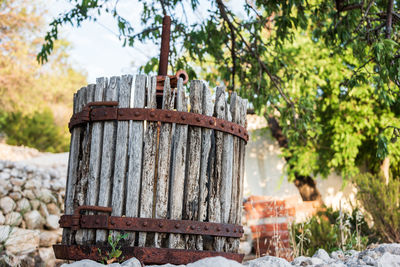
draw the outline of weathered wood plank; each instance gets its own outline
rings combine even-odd
[[[99,196],[99,188],[100,172],[102,153],[103,134],[104,122],[92,122],[92,132],[91,139],[90,156],[91,154],[89,165],[89,171],[88,188],[86,198],[86,203],[89,205],[97,205]],[[108,83],[108,78],[97,78],[96,81],[96,85],[94,95],[94,101],[104,101],[104,93]],[[95,230],[84,230],[87,231],[87,235],[86,239],[89,244],[93,243],[95,239]],[[91,212],[90,214],[95,214]]]
[[[176,124],[173,140],[172,158],[171,177],[170,191],[169,194],[170,199],[169,203],[170,219],[182,219],[183,200],[185,169],[186,156],[187,136],[188,126]],[[182,79],[179,79],[177,87],[177,102],[176,107],[177,111],[187,111],[187,99],[185,95]],[[170,234],[169,237],[168,248],[185,248],[184,240],[180,234]]]
[[[214,167],[213,173],[210,179],[209,208],[209,221],[214,222],[221,223],[221,195],[222,173],[223,146],[224,133],[218,131],[214,131],[215,143],[215,159],[213,169]],[[225,111],[226,107],[225,102],[225,93],[223,87],[217,87],[216,93],[216,97],[214,111],[214,116],[218,118],[225,119]],[[213,247],[215,251],[223,251],[223,237],[214,237]]]
[[[157,122],[147,122],[148,126],[145,135],[143,154],[143,159],[142,180],[141,184],[140,205],[140,218],[151,218],[153,214],[153,205],[154,185],[156,162],[157,140]],[[147,88],[147,108],[156,108],[156,77],[151,77],[150,82]],[[146,232],[140,232],[139,234],[138,245],[141,246],[146,246]]]
[[[236,222],[236,218],[238,210],[238,205],[240,205],[238,197],[238,182],[240,179],[239,174],[240,176],[239,168],[240,170],[239,159],[239,147],[240,141],[238,137],[234,136],[233,139],[233,154],[232,177],[232,184],[231,205],[228,223],[235,224]],[[230,109],[232,116],[232,121],[239,124],[240,109],[239,104],[239,99],[235,91],[231,95],[230,105]],[[237,252],[238,245],[240,241],[238,238],[228,238],[227,242],[227,246],[225,250],[229,252]]]
[[[239,202],[237,217],[236,222],[237,224],[241,224],[242,218],[242,214],[243,206],[242,208],[243,198],[243,184],[244,180],[245,164],[246,144],[244,140],[240,140],[240,155],[239,153],[240,161],[240,178],[238,186],[238,196]],[[241,126],[246,127],[247,127],[247,117],[246,119],[248,101],[245,99],[241,99],[241,109],[239,121]]]
[[[76,181],[78,169],[78,163],[79,159],[78,157],[80,148],[81,140],[81,127],[76,127],[72,129],[70,149],[68,169],[66,190],[65,201],[65,214],[72,215],[74,210],[73,203],[74,198]],[[83,107],[83,91],[86,90],[83,86],[74,96],[74,114],[80,112]],[[73,243],[74,239],[74,235],[70,229],[63,229],[63,243],[69,245]]]
[[[199,187],[200,162],[201,156],[201,127],[190,126],[188,129],[188,152],[186,163],[186,169],[184,193],[183,214],[183,220],[198,220]],[[190,101],[190,112],[200,114],[202,113],[203,82],[199,80],[193,80],[190,85],[190,93],[189,97]],[[185,235],[186,249],[196,249],[196,235]]]
[[[115,153],[116,135],[116,121],[105,121],[104,124],[103,142],[102,153],[101,168],[100,177],[99,198],[98,205],[103,206],[110,207],[111,203],[111,197],[112,179],[114,168]],[[105,92],[105,101],[118,101],[118,93],[120,86],[120,77],[111,77],[110,82]],[[108,232],[107,230],[96,230],[96,242],[104,242],[107,240]]]
[[[208,203],[207,199],[208,191],[208,185],[210,176],[209,167],[209,162],[211,146],[211,136],[213,132],[211,129],[202,128],[202,131],[200,168],[199,179],[199,202],[198,221],[206,221],[207,217],[207,213]],[[209,89],[205,83],[203,83],[202,114],[208,116],[212,116],[214,106],[211,97],[211,93]],[[203,250],[203,238],[200,234],[198,237],[197,235],[196,248],[198,250]]]
[[[112,216],[122,216],[124,213],[125,189],[125,185],[127,169],[128,138],[129,130],[129,121],[118,121],[117,124],[116,147],[114,167],[113,183],[112,190]],[[129,108],[130,104],[131,91],[132,83],[132,75],[122,75],[120,82],[120,86],[118,100],[119,105],[117,106],[120,108]],[[121,233],[118,231],[113,231],[112,234],[114,238]]]
[[[76,190],[74,200],[74,206],[78,206],[85,205],[88,182],[89,170],[90,152],[91,140],[91,136],[92,124],[86,124],[86,126],[82,126],[82,131],[81,135],[83,137],[80,154],[81,159],[79,163],[78,173],[76,185]],[[87,87],[84,103],[85,107],[89,102],[93,102],[94,96],[95,85],[90,83]],[[86,241],[86,234],[84,230],[78,230],[75,235],[75,239],[77,244],[84,244]]]
[[[129,139],[128,162],[128,170],[126,194],[125,212],[127,217],[137,217],[139,213],[139,202],[142,166],[142,159],[144,126],[144,122],[140,121],[129,121]],[[146,75],[137,75],[135,81],[135,85],[132,89],[130,107],[133,108],[143,108],[145,105],[146,79]],[[135,233],[130,232],[128,238],[130,247],[135,245]]]
[[[168,203],[169,182],[171,155],[172,131],[172,123],[161,123],[159,139],[157,179],[156,193],[155,214],[156,218],[162,218],[167,219]],[[162,109],[169,110],[174,110],[175,96],[174,91],[175,90],[171,89],[170,82],[167,76],[164,83],[163,98]],[[162,247],[162,243],[166,240],[166,234],[155,233],[155,247]]]

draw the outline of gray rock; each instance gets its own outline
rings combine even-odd
[[[33,191],[29,189],[25,189],[25,191],[24,189],[22,193],[23,195],[23,196],[30,200],[36,199],[36,197]]]
[[[17,201],[21,199],[22,198],[22,194],[20,192],[16,191],[9,193],[9,197],[13,199],[15,201]]]
[[[15,201],[11,198],[7,196],[0,199],[0,207],[4,214],[7,214],[11,212],[15,209],[16,205]]]
[[[311,265],[316,265],[325,264],[326,262],[321,259],[317,257],[312,257],[311,259],[310,257],[311,263]]]
[[[45,203],[41,202],[40,201],[39,210],[42,216],[46,218],[50,215],[47,209],[47,207]]]
[[[19,177],[20,175],[19,171],[18,170],[14,168],[14,169],[11,170],[10,175],[13,177]]]
[[[264,256],[247,262],[247,265],[250,267],[291,267],[291,265],[289,262],[282,258],[279,258],[271,256]],[[223,265],[215,265],[218,266],[225,266]]]
[[[3,225],[5,222],[5,218],[2,212],[0,210],[0,225]]]
[[[50,203],[46,205],[47,209],[49,213],[49,214],[53,214],[58,215],[60,214],[60,210],[58,206],[54,203]]]
[[[39,251],[39,255],[41,259],[44,263],[45,264],[41,266],[47,267],[51,267],[55,266],[56,260],[52,247],[48,247],[50,248],[40,248]]]
[[[49,215],[46,219],[46,227],[51,230],[57,230],[59,227],[59,216],[55,215]]]
[[[235,261],[227,259],[223,257],[217,256],[219,257],[214,257],[206,258],[199,260],[193,263],[190,263],[185,266],[189,267],[201,267],[214,266],[239,267],[243,267],[243,265]],[[138,265],[132,265],[132,267],[136,266]]]
[[[325,262],[330,262],[331,260],[331,259],[328,253],[323,249],[318,249],[313,256],[314,257],[315,257],[319,258]]]
[[[41,202],[39,200],[35,199],[31,200],[30,201],[30,202],[32,209],[37,210],[41,207],[40,206]]]
[[[24,212],[30,211],[31,210],[31,206],[29,200],[25,198],[23,198],[17,202],[17,211]]]
[[[62,264],[61,267],[104,267],[104,265],[91,260],[83,260],[68,264]]]
[[[373,265],[371,266],[375,265],[376,261],[371,257],[367,255],[362,258],[363,262],[367,265]]]
[[[340,251],[335,251],[331,253],[331,258],[336,259],[334,260],[339,260],[343,261],[345,259],[345,255],[344,255],[343,251],[338,250]]]
[[[16,212],[10,212],[12,213],[8,213],[5,217],[5,224],[8,225],[17,227],[18,226],[22,223],[22,217],[20,213]]]
[[[45,188],[40,189],[42,190],[37,190],[35,193],[38,199],[47,204],[48,203],[52,202],[56,202],[57,201],[56,199],[50,190]]]
[[[126,261],[124,261],[121,265],[121,266],[128,267],[140,267],[142,266],[139,260],[135,258],[131,258]]]
[[[396,255],[400,255],[400,244],[393,243],[391,244],[383,244],[377,245],[379,246],[374,249],[372,249],[376,252],[381,253],[381,255],[382,255],[387,252]]]
[[[41,187],[42,185],[40,177],[35,177],[27,181],[24,187],[26,188],[24,189],[37,189]]]
[[[43,219],[40,214],[37,210],[32,210],[34,211],[30,211],[24,214],[24,218],[26,225],[27,228],[30,229],[39,229],[42,227],[43,223]]]
[[[39,246],[39,230],[27,230],[19,228],[13,228],[8,238],[5,243],[5,247],[8,252],[15,255],[23,255],[31,253],[37,250]]]
[[[377,260],[377,261],[375,266],[380,267],[386,267],[390,266],[391,267],[400,267],[400,255],[390,254],[392,253],[386,252]]]
[[[301,266],[311,265],[312,263],[311,259],[310,257],[300,256],[296,258],[291,262],[292,265]]]
[[[10,179],[11,176],[9,172],[4,172],[3,170],[0,174],[0,180],[6,180]]]
[[[2,243],[6,241],[9,237],[12,230],[13,229],[9,226],[7,225],[5,226],[0,226],[0,243]]]
[[[25,182],[24,179],[18,178],[13,178],[10,180],[11,184],[13,184],[15,186],[19,186],[19,187],[23,186]]]
[[[60,237],[60,233],[57,231],[41,231],[40,236],[40,246],[43,247],[49,247],[57,243]]]

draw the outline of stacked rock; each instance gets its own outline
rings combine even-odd
[[[51,246],[56,243],[61,241],[61,230],[58,222],[61,215],[64,211],[64,203],[66,171],[65,166],[61,166],[52,168],[44,168],[33,165],[20,162],[4,161],[0,161],[0,246],[4,248],[3,254],[6,253],[6,258],[0,256],[0,266],[3,259],[14,259],[16,262],[8,262],[7,265],[20,264],[24,262],[29,266],[32,264],[41,264],[45,266],[53,266],[55,262],[54,254]]]
[[[60,215],[64,211],[63,200],[65,193],[65,173],[53,168],[47,169],[40,168],[33,165],[25,165],[17,162],[5,161],[0,161],[0,225],[8,225],[28,229],[44,229],[55,230],[59,228],[58,222]]]

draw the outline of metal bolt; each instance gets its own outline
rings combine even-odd
[[[209,228],[207,224],[204,228],[205,230],[209,230]]]
[[[196,119],[197,122],[200,122],[201,120],[198,116]]]
[[[195,230],[195,226],[193,225],[192,225],[189,227],[193,230]]]
[[[149,224],[147,222],[143,222],[143,226],[145,227]]]
[[[99,218],[98,220],[97,218],[95,221],[95,224],[99,224],[100,222]]]
[[[112,219],[110,223],[112,224],[110,225],[115,225],[115,221],[113,220]]]
[[[124,115],[124,112],[122,111],[118,112],[121,114],[119,115]]]
[[[126,224],[128,226],[129,226],[133,223],[131,221],[127,221]]]
[[[106,112],[105,110],[104,115],[107,116],[108,114],[107,110]]]
[[[211,118],[209,121],[210,126],[211,125],[215,124],[214,123],[214,122]]]
[[[178,222],[175,226],[176,230],[177,229],[181,226],[180,225]]]
[[[150,117],[155,117],[155,112],[150,112]]]
[[[137,117],[140,115],[140,112],[137,111],[133,114]]]
[[[183,114],[181,117],[181,120],[185,120],[186,118],[185,114],[184,116]]]
[[[232,130],[236,129],[235,128],[232,124],[231,129]]]
[[[225,125],[226,124],[222,123],[220,124],[223,129],[225,126]]]
[[[218,226],[217,229],[218,232],[221,231],[221,227]]]
[[[86,223],[86,219],[82,219],[82,223]]]
[[[230,232],[229,228],[226,228],[226,232]]]
[[[160,229],[161,228],[163,227],[163,223],[161,221],[159,224]]]
[[[234,230],[234,233],[238,232],[237,231],[236,227]]]
[[[168,112],[166,115],[166,118],[171,118],[171,116]]]
[[[239,133],[241,133],[241,128],[238,129]]]

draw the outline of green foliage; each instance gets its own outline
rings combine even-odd
[[[22,145],[36,148],[41,151],[54,152],[64,152],[69,150],[69,140],[65,137],[63,135],[59,127],[55,124],[53,114],[49,109],[45,109],[45,110],[28,115],[24,115],[20,112],[13,112],[9,113],[2,111],[0,114],[0,132],[6,134],[6,142],[11,145]]]
[[[397,243],[400,242],[400,180],[389,177],[388,182],[382,175],[360,174],[354,180],[358,189],[357,198],[361,203],[365,209],[371,216],[374,222],[374,227],[385,242],[393,242]]]
[[[108,237],[107,241],[111,248],[111,250],[105,253],[107,255],[102,255],[102,252],[100,248],[98,248],[98,252],[103,261],[100,261],[104,264],[110,264],[116,261],[120,262],[124,260],[124,257],[121,257],[122,253],[123,252],[119,249],[121,248],[119,244],[121,240],[125,239],[129,236],[126,232],[125,234],[120,234],[115,237],[115,239],[112,238],[114,237],[110,234]]]
[[[370,243],[376,240],[374,232],[369,228],[360,210],[355,209],[350,213],[338,211],[333,211],[330,207],[324,211],[319,212],[308,220],[302,223],[292,224],[291,229],[291,242],[296,257],[301,255],[312,256],[320,247],[330,253],[337,250],[345,251],[353,249],[356,250],[362,250]]]
[[[73,8],[53,21],[38,57],[38,61],[45,62],[52,49],[60,28],[67,23],[78,27],[83,21],[94,20],[103,13],[112,14],[120,32],[120,38],[124,45],[133,45],[136,41],[160,43],[162,17],[166,14],[172,17],[171,52],[170,56],[172,69],[183,68],[189,70],[192,79],[196,68],[199,77],[209,80],[211,86],[224,84],[250,100],[251,105],[258,114],[267,116],[274,114],[288,139],[288,145],[283,154],[290,159],[286,168],[291,180],[297,174],[311,176],[319,174],[326,176],[334,170],[346,178],[359,174],[359,166],[365,166],[369,172],[378,173],[381,158],[389,156],[395,166],[400,162],[400,144],[390,142],[390,132],[382,130],[391,125],[400,128],[400,82],[398,78],[400,71],[399,22],[388,23],[388,0],[366,1],[357,2],[351,1],[305,0],[281,1],[243,1],[239,4],[219,0],[202,2],[202,19],[196,19],[200,3],[196,1],[170,0],[159,2],[140,1],[143,7],[141,15],[142,30],[138,31],[118,12],[118,1],[113,0],[97,1],[71,1]],[[153,58],[142,68],[145,73],[155,71],[157,59]],[[400,2],[391,0],[394,6],[393,11],[399,10]]]

